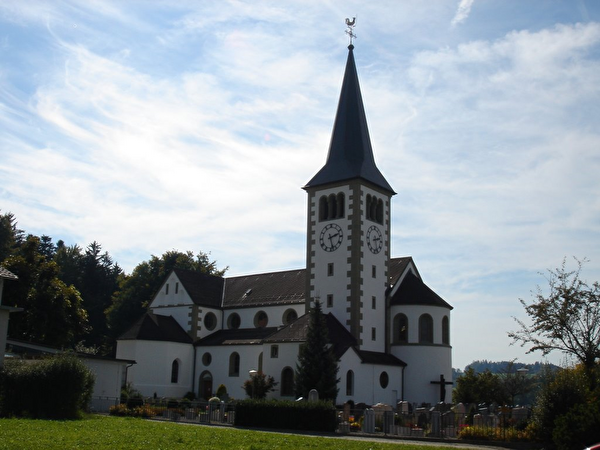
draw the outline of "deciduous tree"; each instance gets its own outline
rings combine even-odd
[[[585,367],[589,373],[593,370],[600,355],[600,286],[597,281],[590,285],[579,277],[584,261],[577,260],[577,268],[571,271],[566,269],[566,260],[563,260],[562,266],[554,270],[548,270],[549,293],[545,294],[539,286],[531,304],[519,299],[532,324],[528,324],[521,320],[515,318],[521,329],[508,333],[514,343],[518,343],[522,346],[529,346],[528,352],[540,351],[545,355],[557,349],[573,357]]]

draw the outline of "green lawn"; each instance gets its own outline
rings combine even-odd
[[[123,418],[103,416],[91,416],[81,421],[53,421],[18,419],[0,419],[0,449],[112,449],[141,449],[146,450],[171,449],[184,449],[188,450],[208,448],[213,449],[271,449],[288,448],[292,449],[307,448],[356,450],[371,449],[423,450],[448,449],[453,447],[425,447],[395,442],[388,444],[382,444],[371,442],[334,439],[319,437],[278,434],[219,427],[198,426],[131,418]]]

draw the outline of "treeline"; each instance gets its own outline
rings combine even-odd
[[[206,253],[167,251],[161,257],[154,256],[136,266],[131,274],[126,274],[108,252],[103,250],[101,244],[95,241],[83,248],[76,244],[68,246],[61,240],[54,242],[50,235],[34,236],[18,228],[15,216],[11,212],[0,214],[0,265],[19,277],[18,281],[4,283],[3,304],[23,308],[23,312],[12,314],[9,323],[9,337],[61,348],[68,348],[106,355],[114,355],[116,339],[142,315],[166,277],[175,267],[223,277],[227,268],[219,270],[215,261],[211,261]]]
[[[477,373],[482,373],[488,371],[494,374],[500,374],[505,373],[509,367],[518,366],[517,368],[523,368],[527,369],[529,375],[535,375],[540,373],[549,367],[554,368],[558,368],[558,366],[548,363],[537,362],[533,364],[529,364],[519,363],[514,360],[512,361],[498,361],[476,360],[465,367],[464,372],[471,368]]]

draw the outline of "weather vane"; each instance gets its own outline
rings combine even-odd
[[[353,39],[357,38],[357,36],[353,33],[353,29],[355,25],[356,21],[356,17],[353,17],[351,21],[349,18],[344,19],[348,29],[344,32],[349,35],[349,39],[351,47],[353,44]]]

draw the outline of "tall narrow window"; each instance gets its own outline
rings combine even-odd
[[[374,327],[372,327],[372,337],[371,335],[372,341],[374,341],[376,340],[376,328]]]
[[[372,268],[372,277],[375,278],[376,278],[377,274],[376,265],[373,265]]]
[[[375,219],[377,223],[383,224],[383,202],[380,198],[377,202],[376,211],[376,215]]]
[[[372,296],[372,309],[376,309],[376,297],[374,296]]]
[[[168,295],[169,291],[169,285],[167,282],[165,289],[165,295]]]
[[[346,396],[350,396],[354,395],[354,374],[352,370],[349,370],[346,375]]]
[[[335,194],[330,194],[328,198],[328,219],[332,219],[336,218],[337,210],[337,199]]]
[[[319,200],[319,219],[320,221],[327,220],[328,216],[328,200],[326,196],[322,196]]]
[[[333,308],[333,296],[332,294],[328,294],[327,297],[327,307],[331,308],[332,306]]]
[[[175,287],[175,294],[177,294],[179,289],[179,282],[176,282]]]
[[[442,320],[442,343],[444,344],[448,344],[450,343],[449,332],[449,320],[448,316],[444,316]]]
[[[294,373],[293,369],[289,367],[285,367],[282,371],[281,376],[281,396],[294,396]]]
[[[432,317],[428,314],[422,314],[419,319],[419,343],[433,343],[433,321]]]
[[[271,345],[271,358],[278,358],[278,345]]]
[[[334,274],[334,263],[328,263],[327,268],[327,275],[329,276],[333,276]]]
[[[172,363],[171,374],[171,383],[178,383],[179,367],[179,362],[178,360],[174,360]]]
[[[345,197],[343,193],[338,193],[337,196],[337,212],[336,217],[339,218],[343,218],[345,215]]]
[[[240,368],[240,357],[238,353],[237,352],[233,352],[230,356],[229,361],[229,376],[232,377],[237,377],[239,376]]]
[[[393,342],[398,343],[408,343],[408,319],[406,315],[402,314],[398,314],[394,317],[393,332]]]
[[[263,353],[262,351],[259,355],[258,360],[258,372],[262,372],[263,370]]]
[[[369,193],[366,197],[366,205],[365,209],[366,215],[366,219],[371,220],[371,208],[372,198],[370,194]]]

